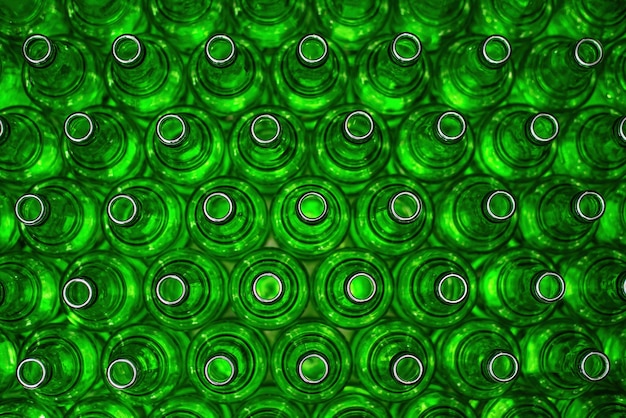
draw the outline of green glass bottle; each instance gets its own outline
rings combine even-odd
[[[543,179],[524,193],[520,199],[520,231],[525,241],[530,247],[547,251],[554,251],[575,250],[583,247],[592,239],[598,227],[599,221],[605,210],[605,200],[598,192],[586,190],[584,185],[569,177],[561,176],[553,176],[547,179]]]
[[[393,283],[391,274],[383,259],[372,252],[360,249],[342,249],[333,252],[321,262],[314,273],[312,285],[315,304],[320,315],[339,328],[356,328],[368,326],[384,316],[387,312],[391,304],[393,296]]]
[[[477,294],[476,290],[477,282],[476,273],[472,267],[461,255],[443,248],[426,248],[405,256],[396,263],[393,272],[395,288],[393,306],[396,313],[406,321],[411,321],[428,328],[442,328],[460,323],[470,313],[476,302]]]
[[[386,116],[393,116],[402,114],[421,101],[422,97],[426,94],[430,79],[430,63],[423,54],[421,40],[413,33],[406,32],[395,35],[392,39],[387,35],[373,40],[365,47],[361,49],[356,59],[357,75],[354,79],[353,84],[355,93],[361,101],[367,104]]]
[[[102,208],[102,220],[104,227],[105,236],[112,247],[124,254],[135,257],[149,257],[157,255],[170,248],[176,248],[184,246],[187,240],[183,222],[183,204],[178,194],[167,184],[154,179],[142,178],[134,178],[117,184],[108,195]]]
[[[303,37],[295,38],[285,42],[274,55],[271,66],[272,80],[279,101],[305,120],[312,120],[322,114],[329,106],[339,104],[345,100],[348,76],[347,59],[340,47],[317,34],[310,34]]]
[[[623,92],[626,91],[626,59],[626,39],[621,39],[607,46],[606,51],[606,60],[604,65],[605,69],[600,75],[596,86],[596,92],[602,103],[616,107],[621,112],[626,112],[626,94]]]
[[[194,243],[202,248],[211,256],[222,258],[239,258],[246,253],[259,247],[264,243],[269,231],[267,216],[267,210],[265,202],[257,190],[250,183],[230,177],[220,177],[206,183],[195,191],[191,198],[187,207],[187,226]]]
[[[69,32],[69,23],[66,18],[61,1],[55,0],[33,0],[28,2],[14,1],[5,1],[0,11],[0,33],[13,41],[20,42],[29,35],[35,33],[65,34]]]
[[[390,135],[384,119],[366,106],[349,104],[337,107],[329,111],[317,122],[313,135],[311,169],[314,174],[333,181],[347,194],[353,194],[362,190],[370,179],[384,172],[390,157]]]
[[[65,418],[137,418],[137,411],[118,400],[109,396],[104,396],[106,393],[98,393],[98,396],[88,396],[76,402],[67,412]]]
[[[358,378],[371,394],[377,398],[384,401],[398,402],[413,399],[427,388],[433,376],[435,365],[435,356],[432,344],[419,328],[399,320],[382,321],[368,328],[362,328],[356,333],[351,342],[352,353]]]
[[[264,61],[261,53],[254,44],[243,37],[239,36],[234,39],[225,34],[217,34],[210,37],[207,41],[196,48],[191,55],[187,67],[188,84],[195,96],[208,110],[217,115],[225,117],[229,120],[233,120],[235,114],[243,112],[260,103],[266,94]]]
[[[499,180],[483,175],[470,175],[450,184],[447,189],[441,192],[435,220],[435,232],[441,241],[458,250],[468,250],[474,252],[489,252],[504,246],[512,237],[517,225],[516,199]]]
[[[0,391],[5,394],[10,392],[10,389],[15,385],[15,373],[17,365],[17,361],[18,347],[17,342],[13,335],[5,331],[0,328],[0,357],[3,361],[0,365]],[[4,303],[0,301],[0,310]]]
[[[301,316],[307,306],[309,299],[309,285],[307,279],[307,273],[300,261],[285,251],[274,248],[263,248],[250,253],[236,264],[230,275],[229,288],[231,307],[235,314],[245,323],[256,328],[265,329],[277,329],[289,325]]]
[[[559,123],[556,117],[550,113],[539,112],[530,106],[521,104],[513,104],[500,107],[489,112],[484,116],[477,131],[477,161],[482,171],[501,179],[513,181],[525,181],[538,178],[550,169],[556,157],[556,152],[562,144],[561,140],[563,135],[559,133]],[[553,142],[558,139],[558,148]]]
[[[0,108],[16,106],[26,106],[30,105],[30,98],[27,96],[22,83],[22,57],[17,54],[13,49],[10,43],[0,39],[0,54],[2,54],[2,61],[0,64],[0,89],[3,93],[0,103]],[[0,21],[3,19],[0,13]]]
[[[65,158],[75,175],[83,181],[113,183],[128,178],[134,177],[143,171],[145,158],[141,143],[138,129],[134,122],[112,107],[95,107],[71,114],[65,119],[63,149]]]
[[[271,221],[275,239],[281,247],[290,251],[299,256],[314,257],[326,255],[339,245],[343,240],[348,230],[349,222],[349,213],[348,203],[342,192],[333,182],[320,177],[299,177],[285,184],[274,197],[271,208]]]
[[[8,417],[39,418],[43,417],[48,418],[60,418],[63,416],[59,410],[55,406],[47,405],[43,405],[25,396],[14,396],[8,395],[0,400],[0,416]]]
[[[617,389],[626,390],[626,357],[625,353],[626,345],[626,331],[621,323],[611,327],[599,327],[595,329],[597,335],[602,345],[604,352],[610,360],[611,372],[608,376],[608,383],[617,385]],[[584,396],[591,396],[589,393]],[[626,403],[624,407],[626,410]]]
[[[195,418],[232,418],[232,413],[227,404],[220,404],[209,402],[201,396],[197,394],[193,388],[189,387],[184,387],[176,391],[154,407],[148,418],[178,417]]]
[[[285,108],[273,106],[264,106],[252,110],[241,117],[232,129],[231,142],[229,149],[234,171],[240,177],[256,185],[261,192],[267,194],[273,194],[277,192],[281,185],[305,170],[308,162],[308,150],[306,145],[307,133],[303,124],[291,111]]]
[[[419,35],[427,51],[437,51],[445,40],[457,34],[465,28],[469,22],[471,1],[467,0],[445,0],[441,1],[431,0],[417,2],[410,0],[399,0],[396,4],[396,8],[392,14],[391,26],[396,33],[407,31]]]
[[[485,418],[517,417],[550,418],[560,418],[561,416],[555,404],[548,398],[543,396],[533,396],[522,390],[514,390],[501,397],[490,400],[481,407],[481,416]]]
[[[22,50],[24,61],[22,76],[25,90],[31,100],[42,108],[69,111],[78,111],[87,107],[100,104],[103,100],[104,88],[99,72],[100,64],[93,53],[85,43],[77,39],[68,37],[59,37],[49,38],[45,35],[37,34],[28,37],[23,43]]]
[[[269,354],[269,347],[265,336],[255,329],[231,320],[219,322],[209,325],[196,334],[192,341],[187,354],[187,369],[190,381],[205,398],[212,401],[226,403],[234,403],[245,399],[256,392],[266,376]]]
[[[352,362],[349,346],[344,337],[338,330],[322,322],[316,321],[299,321],[283,331],[276,339],[271,356],[271,369],[274,380],[283,393],[290,398],[308,404],[312,404],[331,399],[341,391],[348,381],[351,372]]]
[[[93,251],[84,254],[73,260],[63,275],[60,286],[62,303],[67,313],[69,321],[81,328],[92,331],[102,332],[115,330],[125,325],[141,320],[143,316],[140,284],[146,269],[140,260],[122,256],[112,251]]]
[[[239,418],[282,418],[305,417],[309,416],[303,406],[299,403],[285,398],[280,390],[275,386],[266,386],[259,389],[254,396],[241,404],[234,417]]]
[[[626,212],[625,208],[626,196],[626,184],[620,181],[617,181],[607,187],[604,196],[606,196],[606,209],[599,222],[599,226],[596,233],[597,240],[605,244],[609,244],[617,246],[626,246]]]
[[[163,325],[176,330],[184,330],[197,328],[221,316],[227,302],[226,295],[226,288],[227,274],[224,268],[217,262],[208,257],[203,253],[194,249],[187,248],[168,252],[158,257],[149,268],[145,276],[143,287],[143,295],[145,299],[146,307],[156,321]]]
[[[431,104],[419,108],[408,115],[399,125],[394,155],[398,168],[403,172],[421,181],[430,183],[441,182],[456,176],[463,172],[470,162],[474,151],[474,136],[464,116],[458,112],[437,104]]]
[[[16,372],[17,380],[30,394],[40,401],[57,406],[70,405],[87,393],[99,378],[98,365],[101,343],[91,335],[67,325],[52,325],[44,327],[40,327],[30,335],[22,345],[19,355],[20,360]]]
[[[309,19],[310,10],[306,2],[299,0],[284,0],[280,1],[272,0],[253,1],[247,0],[234,0],[232,9],[233,17],[238,29],[256,44],[260,49],[271,49],[276,48],[304,26]]]
[[[469,27],[473,33],[488,35],[495,32],[503,35],[513,43],[523,47],[527,40],[538,36],[547,28],[555,8],[555,0],[550,0],[535,2],[528,2],[524,0],[514,0],[504,3],[497,0],[486,0],[478,3],[476,8],[471,15]]]
[[[224,28],[228,22],[226,4],[221,1],[209,0],[148,0],[144,8],[156,30],[172,42],[172,44],[182,52],[188,54],[197,46],[205,40],[206,34],[211,33]]]
[[[0,181],[9,183],[18,184],[22,187],[26,184],[33,184],[42,180],[59,175],[64,169],[63,159],[60,151],[59,132],[55,121],[48,118],[42,112],[31,107],[20,107],[4,108],[0,113]]]
[[[161,180],[175,184],[179,189],[187,194],[206,180],[226,173],[229,168],[229,164],[224,135],[218,121],[207,112],[200,108],[188,106],[179,106],[168,109],[152,121],[146,130],[146,137],[145,142],[148,161],[152,170]]]
[[[577,108],[584,104],[590,97],[596,85],[596,75],[597,69],[603,58],[603,46],[599,41],[591,38],[584,38],[577,41],[563,36],[549,36],[536,41],[519,66],[519,70],[517,74],[515,95],[519,97],[522,101],[544,111],[562,111]]]
[[[514,68],[510,58],[512,50],[510,43],[506,38],[500,35],[493,35],[486,37],[478,35],[461,37],[445,48],[445,52],[440,55],[437,64],[440,70],[433,80],[433,92],[446,104],[452,108],[464,112],[478,112],[485,111],[500,104],[510,93],[513,85],[514,77]]]
[[[18,242],[19,234],[18,223],[14,214],[13,206],[13,202],[15,202],[15,192],[7,188],[8,189],[0,189],[0,254],[6,253],[16,246]]]
[[[465,400],[437,385],[431,384],[428,390],[424,392],[414,399],[400,407],[399,418],[432,418],[444,416],[447,418],[476,418],[477,414],[470,404]]]
[[[559,141],[557,157],[552,170],[557,173],[596,183],[621,179],[626,173],[626,116],[613,108],[601,106],[591,106],[577,111],[574,118],[569,122]],[[590,141],[589,137],[595,139]]]
[[[177,105],[185,92],[183,76],[183,65],[180,57],[172,45],[163,39],[149,34],[144,34],[137,36],[130,34],[125,34],[117,37],[112,44],[111,53],[107,58],[104,70],[107,90],[111,98],[128,113],[143,117],[154,115],[166,108]]]
[[[351,238],[357,246],[370,249],[385,255],[395,256],[405,254],[417,248],[424,243],[430,234],[432,228],[433,216],[432,204],[429,196],[421,186],[410,178],[402,176],[385,176],[374,180],[360,193],[358,199],[354,205],[350,230]]]
[[[347,386],[339,395],[325,403],[318,405],[313,412],[312,418],[334,418],[338,417],[353,418],[391,418],[388,408],[376,399],[372,398],[366,390],[355,387]]]
[[[519,347],[513,336],[508,329],[490,320],[473,319],[464,322],[456,327],[441,331],[435,331],[431,338],[436,341],[438,363],[439,367],[438,376],[445,382],[451,382],[451,387],[462,395],[474,399],[488,399],[502,396],[513,387],[520,370],[520,362]]]
[[[69,255],[89,250],[101,241],[102,235],[98,213],[99,196],[74,180],[57,177],[48,179],[31,187],[27,194],[22,195],[15,204],[15,214],[20,224],[21,236],[27,244],[40,253],[53,256],[61,254]]]
[[[597,326],[604,326],[616,324],[626,319],[626,256],[616,248],[594,246],[593,248],[569,255],[560,261],[562,272],[568,284],[564,299],[572,314],[589,324]]]
[[[597,0],[586,1],[578,0],[573,0],[566,3],[560,2],[559,7],[555,12],[551,23],[549,27],[548,33],[556,35],[566,33],[572,36],[577,36],[582,33],[590,36],[609,41],[620,38],[624,34],[626,21],[626,4],[619,2],[608,2]]]
[[[184,366],[183,361],[184,353],[189,343],[188,337],[180,332],[174,332],[145,323],[141,325],[132,325],[113,334],[107,342],[102,352],[101,359],[101,372],[106,382],[107,386],[115,396],[128,405],[144,405],[148,402],[157,402],[167,397],[181,381],[184,374]]]
[[[547,394],[556,399],[572,399],[580,396],[604,380],[609,373],[610,365],[609,358],[602,352],[600,341],[581,325],[574,323],[569,319],[553,319],[534,326],[519,336],[521,340],[520,344],[525,361],[521,365],[524,377],[534,390],[543,394]]]
[[[589,393],[584,396],[576,398],[565,404],[561,411],[561,417],[566,418],[617,418],[626,416],[626,397],[623,392],[607,392],[606,388]]]

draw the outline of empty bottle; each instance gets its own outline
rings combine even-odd
[[[192,387],[183,387],[174,392],[164,400],[153,408],[148,418],[159,418],[171,416],[184,416],[210,418],[230,418],[232,415],[230,409],[227,404],[219,404],[209,401],[198,395]]]
[[[477,161],[484,172],[504,180],[519,181],[525,181],[538,178],[551,168],[556,156],[556,152],[562,145],[562,136],[559,123],[556,117],[550,113],[537,111],[529,105],[514,104],[501,107],[486,113],[477,131]]]
[[[531,395],[520,389],[512,391],[501,397],[490,400],[482,406],[481,412],[481,416],[487,418],[499,418],[504,416],[519,417],[552,418],[560,418],[561,416],[555,404],[549,398],[542,396]]]
[[[37,34],[28,37],[24,42],[22,48],[24,63],[22,76],[26,92],[33,102],[46,109],[78,111],[87,107],[100,104],[103,100],[104,88],[99,73],[100,63],[86,44],[77,39],[68,37],[57,37],[49,38],[45,35]]]
[[[336,329],[322,322],[316,321],[299,321],[283,331],[276,339],[271,356],[271,370],[275,382],[285,395],[296,401],[310,404],[328,400],[332,398],[342,390],[348,381],[351,372],[352,360],[349,347],[343,335]]]
[[[230,155],[235,173],[242,178],[255,184],[262,193],[271,194],[276,193],[282,184],[305,171],[308,162],[307,133],[303,124],[291,111],[285,108],[272,106],[265,106],[253,110],[243,115],[235,125],[232,131],[230,149]]]
[[[547,179],[543,179],[526,191],[520,199],[520,231],[525,241],[530,247],[541,250],[550,251],[577,250],[587,244],[593,237],[598,227],[599,221],[605,210],[605,202],[603,197],[595,191],[587,189],[584,185],[573,179],[562,176],[553,176]]]
[[[555,11],[548,33],[556,35],[566,33],[572,36],[576,36],[582,33],[604,40],[609,41],[617,39],[624,34],[626,19],[626,4],[619,2],[607,2],[596,0],[588,1],[574,0],[567,3],[560,2],[558,7]]]
[[[623,325],[618,323],[617,325],[609,327],[599,327],[595,329],[597,335],[603,348],[603,351],[610,360],[611,371],[607,377],[608,383],[617,385],[618,389],[626,390],[626,358],[625,354],[626,344],[626,332],[623,327]],[[592,396],[589,393],[584,396]]]
[[[0,324],[0,357],[3,361],[0,365],[0,391],[5,394],[10,392],[10,389],[15,385],[15,373],[17,365],[17,361],[18,347],[17,342],[13,335],[1,329],[2,327]],[[0,300],[0,310],[4,302]]]
[[[446,105],[463,112],[482,112],[500,104],[510,93],[513,85],[514,77],[513,64],[510,59],[512,50],[510,43],[506,38],[500,35],[494,35],[486,37],[478,35],[461,37],[445,48],[445,52],[440,55],[437,64],[440,70],[433,80],[433,91]]]
[[[474,150],[474,135],[467,122],[466,118],[460,113],[438,104],[431,104],[419,108],[411,113],[400,123],[394,150],[395,159],[401,171],[423,182],[441,182],[459,175],[465,170],[472,158]]]
[[[623,71],[618,69],[626,67],[626,39],[620,39],[607,46],[606,51],[606,60],[604,66],[604,71],[600,74],[596,88],[596,92],[602,103],[616,107],[621,112],[626,112],[626,94],[623,93],[626,89],[626,76]]]
[[[241,404],[241,405],[233,416],[237,418],[262,417],[288,418],[293,417],[304,417],[308,415],[303,405],[298,402],[285,398],[279,388],[275,386],[266,386],[260,388],[253,396]]]
[[[102,418],[135,418],[137,415],[137,411],[121,401],[106,395],[108,395],[104,389],[100,389],[95,396],[88,396],[76,402],[67,412],[65,416],[67,418],[97,417]]]
[[[112,247],[123,254],[135,257],[149,257],[157,255],[172,247],[183,247],[187,239],[183,221],[183,205],[179,196],[169,185],[154,179],[142,178],[134,178],[117,184],[108,195],[102,208],[102,214],[105,236]]]
[[[233,403],[243,400],[255,393],[265,378],[268,366],[269,352],[269,347],[265,336],[255,329],[232,320],[228,320],[209,325],[196,334],[192,341],[187,354],[187,367],[190,381],[205,398],[214,402]]]
[[[14,41],[20,42],[29,35],[35,33],[66,34],[69,30],[69,23],[66,18],[63,9],[63,3],[57,0],[33,0],[26,2],[5,2],[0,10],[0,33]]]
[[[561,409],[561,417],[566,418],[594,418],[613,417],[617,418],[626,415],[626,397],[623,392],[609,391],[605,388],[594,391],[565,403]]]
[[[477,415],[473,407],[465,400],[448,391],[437,385],[431,384],[428,389],[413,400],[400,406],[398,417],[405,418],[427,418],[439,416],[445,416],[449,418],[476,418]]]
[[[343,105],[327,112],[317,123],[313,136],[312,147],[314,151],[312,157],[312,169],[313,173],[331,180],[341,187],[344,193],[351,194],[361,191],[367,184],[369,180],[384,172],[389,160],[390,152],[390,135],[385,121],[371,109],[358,105]]]
[[[267,210],[265,202],[257,190],[250,183],[230,177],[220,177],[206,183],[195,191],[191,198],[187,207],[187,226],[194,242],[212,256],[223,258],[238,258],[246,253],[259,247],[264,243],[269,231],[267,216]]]
[[[172,45],[163,39],[149,34],[142,34],[138,36],[130,34],[124,34],[117,37],[113,42],[104,70],[107,90],[112,99],[126,112],[139,116],[152,116],[166,108],[177,105],[185,92],[183,76],[183,65],[180,57]]]
[[[349,209],[347,200],[339,188],[330,181],[320,177],[299,177],[285,184],[279,192],[274,197],[271,208],[271,221],[275,239],[281,247],[290,251],[299,256],[314,257],[326,255],[339,245],[345,237],[349,227]]]
[[[168,252],[160,256],[153,262],[145,276],[143,287],[143,296],[148,310],[160,324],[176,330],[184,330],[197,328],[220,317],[227,303],[226,292],[227,273],[221,265],[198,250],[187,248]]]
[[[61,254],[71,255],[89,250],[101,241],[101,229],[98,208],[101,198],[82,185],[71,179],[57,177],[48,179],[31,187],[28,193],[22,195],[15,204],[15,214],[20,224],[21,236],[34,250],[43,254],[53,256]]]
[[[626,183],[619,181],[608,186],[605,194],[606,198],[605,201],[606,207],[605,212],[600,219],[596,235],[597,240],[605,244],[619,245],[626,246],[626,218],[624,210],[624,202],[626,202]]]
[[[384,316],[387,312],[391,304],[393,296],[393,284],[391,274],[383,259],[372,252],[360,249],[341,249],[332,253],[322,261],[314,273],[312,287],[315,304],[320,315],[338,327],[345,328],[356,328],[368,326]]]
[[[245,323],[256,328],[265,329],[277,329],[289,325],[301,316],[307,306],[309,299],[309,287],[306,270],[299,260],[288,253],[276,248],[264,248],[252,252],[236,264],[230,275],[229,288],[231,307],[235,314]]]
[[[134,177],[143,170],[145,158],[137,126],[133,121],[122,113],[111,107],[94,107],[70,114],[66,119],[64,125],[64,131],[63,150],[66,161],[78,178],[85,181],[113,183],[128,178]]]
[[[372,398],[366,390],[355,387],[347,386],[339,395],[327,402],[317,406],[314,410],[312,417],[317,418],[352,417],[375,418],[391,418],[389,409],[376,399]]]
[[[441,248],[427,248],[408,254],[398,261],[393,270],[395,288],[394,307],[395,312],[405,320],[429,328],[440,328],[454,325],[462,321],[471,311],[476,301],[477,294],[476,290],[477,280],[475,271],[472,267],[460,254]]]
[[[25,395],[7,395],[0,400],[0,416],[17,417],[34,417],[57,418],[61,418],[63,415],[54,405],[45,405],[36,401]]]

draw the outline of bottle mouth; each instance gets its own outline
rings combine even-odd
[[[227,35],[223,34],[218,34],[210,37],[205,46],[205,55],[209,63],[215,67],[220,68],[226,67],[232,64],[236,60],[237,50],[233,39]]]
[[[329,48],[326,40],[322,36],[315,34],[310,34],[303,37],[299,42],[297,48],[297,58],[302,64],[308,67],[315,68],[323,65],[328,58],[329,52]]]
[[[583,378],[591,382],[597,382],[603,380],[609,374],[610,368],[610,362],[608,358],[604,353],[597,351],[589,351],[581,358],[579,369]]]
[[[296,207],[298,217],[304,222],[310,224],[316,224],[321,222],[328,216],[328,203],[325,197],[321,194],[317,192],[307,192],[300,197],[297,202]]]
[[[391,43],[390,52],[392,59],[398,64],[402,66],[408,66],[413,64],[418,61],[422,51],[422,45],[420,39],[415,35],[409,32],[405,32],[397,35]]]
[[[419,357],[413,354],[403,354],[392,361],[391,370],[393,379],[398,383],[404,385],[414,385],[421,381],[424,373],[424,367],[422,362]]]
[[[388,210],[390,216],[396,223],[406,224],[414,222],[421,214],[422,206],[421,200],[418,195],[411,191],[403,191],[395,194],[389,201]]]
[[[91,117],[85,113],[78,112],[70,115],[67,118],[64,125],[64,132],[67,139],[78,145],[86,143],[92,137],[95,127],[94,123]]]
[[[156,126],[156,134],[158,139],[163,145],[172,147],[180,144],[187,136],[189,128],[185,120],[180,115],[174,114],[167,114],[158,119]]]
[[[377,283],[373,276],[364,272],[357,272],[348,278],[345,285],[345,293],[348,299],[354,303],[361,304],[371,301],[376,295],[378,289],[377,287]]]
[[[574,200],[574,214],[583,222],[593,222],[599,219],[604,214],[605,208],[605,202],[603,198],[599,193],[592,191],[585,191],[577,195]]]
[[[375,127],[374,121],[370,114],[364,111],[358,110],[347,115],[344,121],[343,128],[344,136],[350,141],[357,144],[365,143],[372,138]]]
[[[205,379],[213,386],[224,386],[232,382],[235,378],[237,374],[237,368],[235,363],[226,355],[215,355],[206,362],[204,370]]]
[[[619,118],[617,125],[616,133],[619,140],[622,145],[626,145],[626,116]],[[2,137],[2,132],[0,129],[0,137]]]
[[[110,221],[119,226],[126,227],[131,226],[137,222],[139,218],[139,204],[133,196],[126,194],[120,194],[113,197],[109,202],[107,206],[107,214]]]
[[[516,202],[514,197],[509,192],[502,190],[497,190],[488,194],[485,199],[483,207],[484,213],[487,217],[489,219],[494,222],[503,222],[512,218],[516,210]]]
[[[203,206],[204,217],[210,222],[217,225],[225,224],[231,220],[235,212],[235,203],[226,193],[220,192],[213,192],[208,195],[204,201]]]
[[[603,58],[603,48],[600,42],[591,38],[584,38],[578,41],[574,49],[574,57],[577,64],[584,68],[591,68],[599,64]]]
[[[25,389],[35,389],[43,385],[47,377],[47,368],[41,360],[33,358],[28,358],[21,361],[17,367],[16,374],[18,381]]]
[[[107,382],[114,388],[120,390],[124,390],[132,387],[136,383],[138,375],[138,370],[134,363],[127,359],[117,359],[110,363],[107,368],[106,375]]]
[[[466,121],[460,113],[453,111],[448,111],[441,114],[437,120],[436,127],[436,132],[439,138],[446,143],[455,143],[462,139],[466,133],[467,127]]]
[[[62,291],[62,297],[65,304],[72,309],[82,309],[92,304],[95,298],[95,292],[91,283],[83,278],[72,278],[64,284]]]
[[[489,65],[498,67],[506,63],[510,58],[512,51],[510,43],[505,37],[498,35],[492,35],[484,40],[481,47],[481,56]]]
[[[22,49],[23,55],[29,65],[39,68],[45,67],[53,61],[55,54],[55,49],[50,39],[44,35],[36,34],[37,35],[32,35],[25,40]]]
[[[539,302],[546,303],[553,303],[562,299],[565,293],[565,281],[560,275],[554,272],[544,272],[535,280],[534,289],[534,296]]]
[[[442,276],[437,282],[435,289],[436,297],[445,304],[450,305],[454,305],[462,303],[467,297],[469,293],[469,288],[467,280],[461,275],[454,273],[449,273]]]
[[[323,356],[316,353],[312,353],[304,356],[299,360],[297,368],[298,370],[298,375],[303,382],[307,384],[319,384],[326,380],[330,370],[328,360]]]
[[[519,363],[516,357],[511,353],[502,351],[494,354],[489,358],[486,369],[487,376],[492,380],[499,383],[507,383],[512,381],[518,376],[519,370]]]
[[[557,136],[559,132],[559,124],[556,118],[552,115],[548,113],[539,113],[532,117],[529,123],[529,128],[531,139],[537,143],[543,144],[553,141]]]
[[[275,274],[270,272],[266,272],[258,275],[254,280],[252,284],[252,291],[255,298],[260,302],[264,304],[271,304],[277,301],[282,297],[284,290],[284,284],[282,279]]]
[[[124,34],[115,39],[112,46],[112,54],[115,62],[124,67],[130,68],[141,64],[145,55],[145,49],[141,41],[136,36],[128,34]]]
[[[25,194],[18,199],[15,205],[15,214],[19,221],[26,226],[38,226],[45,222],[48,216],[48,205],[44,198],[34,194]]]
[[[162,304],[168,306],[176,306],[182,304],[186,299],[188,297],[189,289],[187,282],[177,274],[169,274],[160,278],[157,282],[155,288],[156,299]]]
[[[268,146],[273,144],[280,136],[282,132],[281,126],[277,118],[270,114],[263,114],[257,116],[252,122],[250,128],[250,134],[254,142],[262,146]]]

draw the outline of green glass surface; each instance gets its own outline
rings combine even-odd
[[[308,135],[300,119],[287,108],[275,106],[264,106],[252,110],[241,117],[232,129],[231,140],[229,149],[234,173],[255,185],[263,194],[272,194],[277,192],[282,184],[300,174],[305,172],[309,158],[309,149],[307,145]]]
[[[0,103],[0,108],[16,106],[29,106],[30,100],[26,93],[22,84],[22,57],[18,55],[10,43],[3,40],[0,43],[0,53],[2,56],[2,61],[0,64],[0,89],[3,93]],[[3,19],[0,11],[0,21]],[[0,9],[4,11],[4,7]]]
[[[485,35],[497,33],[506,37],[516,44],[523,46],[526,40],[538,36],[546,29],[553,15],[555,4],[554,0],[537,1],[519,0],[485,0],[477,3],[476,8],[471,15],[470,27],[472,32]]]
[[[146,308],[159,323],[176,330],[194,329],[204,325],[220,317],[227,303],[226,292],[227,273],[221,265],[202,252],[191,248],[186,248],[168,252],[157,258],[149,268],[143,283],[143,294]]]
[[[267,237],[269,228],[267,217],[267,210],[265,202],[257,190],[250,183],[231,177],[220,177],[209,181],[195,191],[187,206],[187,226],[194,243],[204,249],[209,255],[220,258],[233,259],[239,258],[248,252],[261,246]]]
[[[346,235],[349,224],[348,203],[340,189],[332,182],[320,177],[305,176],[297,178],[285,184],[279,192],[274,196],[271,207],[271,221],[275,239],[281,247],[292,252],[297,256],[318,257],[329,253],[341,243]]]
[[[351,238],[357,246],[370,249],[388,256],[403,255],[417,248],[426,241],[432,229],[433,215],[432,203],[426,191],[416,182],[408,177],[400,176],[385,176],[374,180],[361,192],[353,208],[350,230]]]
[[[512,418],[560,418],[561,416],[556,406],[550,399],[543,396],[535,396],[529,395],[520,390],[515,390],[501,397],[490,400],[482,407],[481,416],[485,418],[499,418],[503,417]]]
[[[3,254],[9,251],[17,244],[19,236],[18,223],[14,213],[13,205],[15,200],[14,193],[8,190],[6,191],[0,188],[0,254]]]
[[[237,418],[281,418],[304,417],[309,416],[302,404],[288,399],[283,396],[281,391],[275,386],[267,386],[259,389],[254,396],[242,403],[234,416]]]
[[[621,37],[626,29],[625,25],[626,21],[626,4],[619,2],[607,2],[600,0],[572,0],[565,3],[561,2],[559,7],[555,12],[548,31],[549,34],[568,34],[571,36],[578,36],[582,34],[609,41]]]
[[[604,66],[604,71],[600,74],[596,88],[599,97],[603,103],[616,107],[622,112],[626,111],[626,77],[626,39],[620,39],[608,45],[606,49],[606,58]]]
[[[105,65],[104,76],[108,93],[114,101],[128,113],[143,116],[153,116],[159,112],[178,103],[185,92],[183,76],[183,65],[180,57],[172,45],[167,41],[154,35],[146,34],[135,35],[125,34],[116,38],[111,45],[111,52],[107,57]]]
[[[235,314],[245,323],[256,328],[265,329],[278,329],[290,324],[300,317],[307,306],[309,299],[309,287],[306,270],[299,260],[283,250],[272,248],[263,248],[250,253],[236,264],[230,276],[229,285],[229,291],[231,307]]]
[[[621,324],[610,327],[599,327],[595,329],[598,337],[601,342],[603,349],[610,361],[610,372],[607,379],[609,384],[617,385],[616,390],[626,390],[626,357],[625,353],[626,345],[626,331]],[[626,402],[622,407],[626,411]]]
[[[396,313],[406,321],[410,321],[427,328],[441,328],[457,324],[462,321],[470,312],[476,302],[477,294],[477,278],[474,269],[460,254],[443,248],[426,248],[406,255],[396,263],[393,270],[394,282],[394,301],[393,306]]]
[[[434,418],[438,417],[455,418],[476,418],[477,414],[467,401],[443,389],[439,386],[431,384],[428,390],[424,392],[414,399],[402,406],[397,416],[401,418]]]
[[[60,418],[63,416],[59,410],[53,406],[47,405],[43,405],[25,396],[12,396],[10,395],[0,400],[0,416],[11,418]]]
[[[15,339],[12,334],[1,329],[0,330],[0,358],[4,359],[0,365],[0,390],[4,393],[10,393],[9,389],[15,385],[15,373],[17,365],[17,361],[18,347]],[[0,302],[0,309],[1,309],[5,302]]]
[[[125,179],[134,177],[143,171],[145,158],[138,128],[132,119],[125,116],[122,112],[110,107],[93,107],[80,112],[70,114],[65,120],[64,126],[63,151],[67,164],[81,181],[114,183]]]
[[[605,212],[600,219],[598,230],[596,232],[596,238],[601,242],[607,244],[626,246],[626,184],[618,181],[608,185],[606,192],[604,193],[606,206]]]
[[[203,395],[206,399],[217,402],[232,403],[241,401],[254,394],[264,380],[267,371],[269,356],[269,347],[265,336],[255,329],[236,321],[229,320],[215,323],[203,328],[193,339],[187,353],[187,371],[191,382]]]
[[[387,407],[380,402],[373,398],[365,391],[350,387],[346,387],[344,391],[331,400],[316,407],[312,415],[313,418],[334,418],[338,417],[353,418],[391,418],[391,415]]]
[[[319,321],[299,321],[284,330],[277,338],[274,344],[271,356],[271,371],[276,384],[286,396],[299,402],[313,404],[330,399],[340,392],[347,383],[351,373],[352,363],[349,346],[344,337],[337,329]]]
[[[92,396],[86,397],[76,402],[67,412],[65,416],[67,418],[137,418],[137,411],[136,411],[119,400],[100,394],[100,396]]]
[[[110,192],[101,208],[101,213],[105,236],[112,247],[126,255],[148,257],[157,255],[171,248],[181,248],[186,244],[187,238],[183,222],[183,204],[179,195],[167,184],[154,179],[142,178],[134,178],[117,184]]]
[[[563,407],[561,417],[566,418],[619,418],[626,415],[626,396],[622,393],[617,392],[613,393],[605,389],[592,392],[581,397],[575,399],[571,401]]]
[[[111,251],[92,251],[83,254],[72,261],[62,278],[59,286],[61,302],[68,316],[69,321],[81,328],[92,331],[109,332],[142,319],[144,315],[141,294],[141,284],[146,268],[140,260],[127,257]]]
[[[176,391],[166,399],[154,407],[148,418],[176,417],[183,418],[230,418],[232,414],[227,404],[219,404],[208,401],[198,394],[190,387],[185,387]]]
[[[36,33],[63,34],[69,32],[69,23],[66,18],[63,8],[62,2],[57,0],[40,0],[22,1],[4,0],[0,9],[0,33],[13,40],[19,42],[23,41],[28,35]]]

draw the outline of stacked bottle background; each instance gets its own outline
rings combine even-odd
[[[330,1],[37,0],[5,2],[0,10],[0,102],[0,413],[30,416],[369,417],[626,416],[626,253],[626,190],[622,183],[626,169],[626,3],[610,1],[554,0],[542,2],[481,0],[411,1]]]

